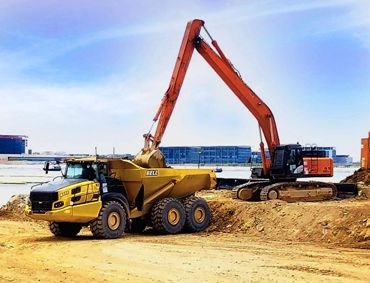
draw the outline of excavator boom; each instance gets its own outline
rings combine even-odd
[[[194,38],[197,38],[199,36],[201,28],[204,22],[199,20],[195,20],[188,23],[185,32],[183,39],[171,79],[170,84],[163,98],[160,106],[153,120],[155,122],[159,119],[157,127],[151,147],[152,149],[156,149],[159,145],[164,134],[166,128],[175,106],[177,100],[186,74],[194,49]]]
[[[200,37],[198,37],[195,43],[196,49],[220,77],[239,99],[249,110],[257,120],[260,128],[262,131],[266,140],[270,155],[271,157],[273,154],[273,147],[280,144],[278,132],[275,120],[272,112],[266,104],[253,91],[243,80],[222,52],[220,56]],[[267,173],[270,164],[267,158],[262,158],[264,167],[265,173]],[[261,151],[262,157],[264,156],[264,147],[261,139]],[[212,44],[217,46],[216,41],[212,40]]]
[[[232,91],[256,118],[266,140],[270,156],[273,154],[273,147],[279,144],[279,137],[275,120],[272,112],[268,107],[247,85],[224,54],[216,42],[205,29],[207,33],[211,38],[215,51],[206,43],[200,35],[201,28],[204,27],[204,21],[196,19],[187,24],[183,39],[168,89],[163,98],[160,106],[153,120],[155,122],[159,119],[154,137],[149,133],[145,134],[145,144],[143,149],[135,159],[142,166],[148,166],[148,160],[161,158],[157,150],[163,136],[179,95],[193,52],[195,48],[199,53],[229,87]],[[265,158],[264,149],[264,145],[261,139],[260,145],[264,171],[266,175],[271,161]],[[156,165],[163,162],[155,162]]]

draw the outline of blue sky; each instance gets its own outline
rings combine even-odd
[[[137,153],[143,145],[142,134],[147,131],[162,97],[167,88],[187,21],[196,18],[204,19],[208,29],[248,84],[269,106],[275,115],[282,143],[294,143],[336,146],[339,153],[352,155],[358,161],[360,149],[360,138],[365,137],[370,129],[370,30],[370,1],[348,0],[274,1],[270,0],[230,1],[52,1],[9,0],[0,2],[0,95],[1,99],[0,134],[27,134],[34,152],[44,150],[93,153],[95,145],[102,152],[110,152],[114,145],[119,152]],[[256,121],[199,55],[195,52],[176,107],[163,140],[163,145],[250,145],[257,149],[259,139]]]

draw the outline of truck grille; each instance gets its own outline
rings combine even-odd
[[[30,194],[31,208],[34,213],[44,213],[52,210],[52,203],[58,199],[58,193],[56,192],[32,192],[32,190]]]

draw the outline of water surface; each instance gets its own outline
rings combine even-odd
[[[49,174],[45,174],[43,170],[43,162],[10,162],[8,163],[0,164],[0,206],[6,203],[13,195],[20,194],[28,194],[32,186],[41,182],[47,182],[60,175],[60,172],[49,172]],[[215,174],[221,178],[250,178],[250,167],[240,167],[224,166],[222,172]],[[338,182],[348,176],[353,174],[353,173],[357,168],[349,167],[351,168],[335,168],[334,176],[329,178],[308,178],[304,180],[317,180],[333,182]],[[195,168],[198,166],[173,166],[176,168]],[[200,168],[210,168],[214,169],[215,167],[206,166]]]

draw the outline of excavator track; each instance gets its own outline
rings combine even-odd
[[[262,181],[258,181],[248,182],[234,187],[232,191],[232,198],[236,199],[247,200],[259,200],[259,191],[264,187],[271,183],[269,180],[260,180]]]
[[[297,182],[284,182],[271,184],[262,188],[260,192],[260,199],[264,201],[265,200],[278,199],[283,200],[288,202],[303,201],[318,201],[329,200],[335,198],[337,194],[337,189],[335,185],[331,183],[313,181],[303,182],[299,181]]]

